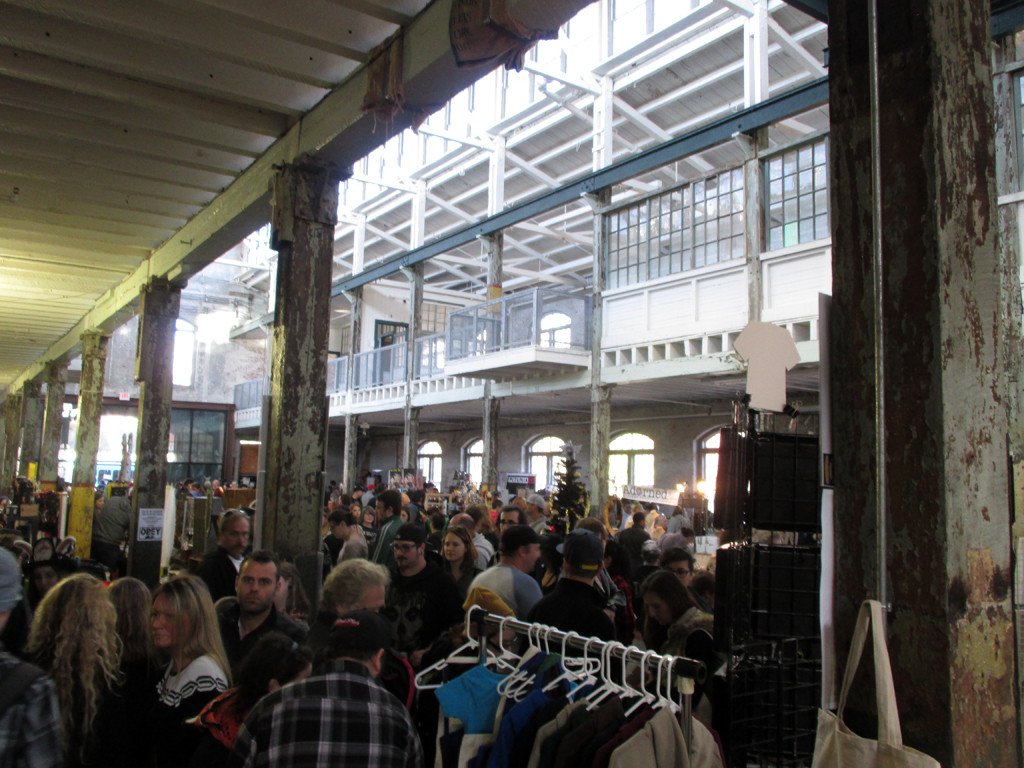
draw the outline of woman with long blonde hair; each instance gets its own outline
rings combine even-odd
[[[110,703],[119,683],[121,644],[115,631],[116,613],[102,582],[85,573],[69,576],[50,589],[37,607],[26,647],[26,654],[51,677],[54,683],[59,703],[63,749],[67,766],[98,765],[98,750],[105,738],[117,724],[111,722]]]
[[[156,686],[157,702],[151,717],[151,729],[159,768],[178,768],[187,764],[200,741],[201,732],[184,722],[198,714],[203,707],[229,687],[229,667],[212,601],[206,584],[197,577],[186,575],[172,578],[154,591],[150,623],[153,645],[168,662],[162,677]]]

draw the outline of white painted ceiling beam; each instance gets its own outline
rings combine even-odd
[[[767,25],[770,32],[779,42],[782,48],[793,56],[804,65],[812,76],[816,78],[826,76],[827,71],[818,59],[798,42],[774,19],[768,19]]]

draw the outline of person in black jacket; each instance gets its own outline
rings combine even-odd
[[[233,672],[237,671],[242,661],[261,637],[272,631],[279,631],[298,643],[304,641],[307,631],[274,606],[274,596],[280,576],[280,564],[276,555],[270,551],[261,550],[251,553],[243,562],[237,578],[237,601],[225,607],[218,617],[221,636],[227,656]]]
[[[615,627],[612,620],[605,611],[605,599],[593,585],[604,567],[604,545],[598,536],[591,531],[578,528],[569,533],[559,548],[563,556],[563,574],[550,594],[540,600],[528,614],[528,621],[552,626],[564,631],[574,631],[584,637],[594,637],[607,641],[615,639]]]
[[[209,589],[213,603],[222,598],[235,595],[235,583],[244,554],[249,547],[250,523],[247,515],[242,510],[229,510],[222,515],[220,519],[217,550],[205,555],[198,573]]]

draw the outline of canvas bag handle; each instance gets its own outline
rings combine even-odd
[[[862,655],[869,624],[872,631],[879,742],[896,747],[902,747],[902,736],[888,651],[883,629],[882,605],[876,600],[865,600],[862,604],[858,615],[844,676],[837,716],[842,721],[846,700]]]

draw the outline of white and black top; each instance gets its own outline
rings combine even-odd
[[[156,700],[151,719],[156,751],[157,765],[161,768],[176,768],[186,765],[198,745],[202,734],[201,730],[185,724],[185,720],[196,716],[206,704],[228,688],[227,674],[211,656],[204,655],[197,658],[176,674],[172,674],[173,662],[169,663],[156,687]]]

